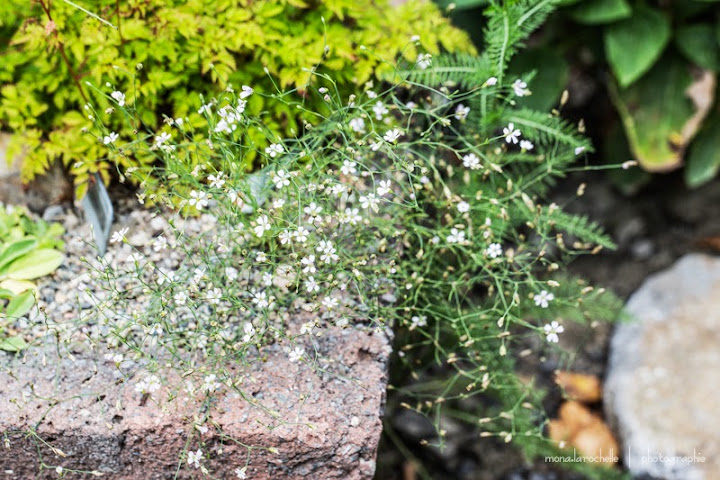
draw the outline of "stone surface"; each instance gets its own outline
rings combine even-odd
[[[53,163],[47,173],[38,177],[25,186],[20,179],[20,166],[22,159],[18,157],[8,164],[7,151],[11,138],[11,134],[4,132],[0,132],[0,202],[8,204],[23,204],[35,212],[42,213],[48,206],[53,205],[73,202],[73,187],[62,165],[58,162]]]
[[[697,254],[683,256],[672,268],[648,278],[628,302],[627,311],[633,318],[617,327],[611,342],[610,360],[605,386],[605,409],[622,440],[624,462],[633,475],[670,480],[713,480],[720,474],[720,416],[717,411],[720,394],[720,298],[720,258]]]
[[[388,338],[381,332],[331,328],[317,344],[320,353],[336,360],[322,371],[301,363],[290,363],[287,354],[277,345],[262,349],[266,359],[237,370],[248,380],[240,387],[241,393],[226,391],[209,405],[209,415],[218,427],[202,435],[192,429],[192,417],[205,412],[199,400],[181,395],[176,400],[167,400],[167,394],[183,381],[177,378],[147,400],[130,385],[117,382],[116,367],[89,352],[58,355],[53,347],[32,350],[22,356],[0,354],[0,439],[9,434],[9,447],[0,445],[0,470],[2,479],[57,478],[56,467],[101,472],[106,479],[158,479],[173,478],[190,434],[195,433],[188,446],[194,452],[198,447],[198,435],[205,443],[204,451],[210,457],[202,463],[216,478],[235,478],[234,470],[245,465],[249,456],[248,478],[372,479],[375,468],[375,456],[381,430],[381,416],[386,384],[386,364],[389,353]],[[34,427],[40,439],[67,455],[60,456],[25,433]],[[199,478],[199,470],[184,468],[179,478]],[[258,448],[250,452],[229,439]],[[157,399],[166,408],[162,409],[152,399]],[[227,436],[224,443],[217,429]],[[42,464],[52,468],[41,471]]]
[[[53,275],[42,279],[38,289],[38,304],[29,315],[9,325],[11,331],[20,332],[34,345],[21,356],[0,352],[0,479],[58,478],[55,468],[99,472],[108,479],[235,478],[234,470],[248,463],[247,478],[258,479],[372,479],[375,469],[375,457],[381,431],[390,344],[387,332],[362,325],[345,328],[302,308],[291,315],[286,311],[288,335],[296,335],[302,324],[311,320],[322,323],[322,336],[305,336],[303,361],[290,362],[288,340],[248,351],[246,362],[227,357],[222,369],[229,369],[228,377],[240,382],[236,390],[224,386],[210,400],[202,391],[191,397],[184,387],[190,378],[199,389],[206,374],[160,366],[163,387],[147,399],[134,388],[147,374],[147,359],[137,360],[128,350],[119,368],[104,357],[108,347],[102,342],[83,342],[83,338],[98,335],[100,330],[91,308],[103,290],[88,269],[88,260],[97,268],[88,225],[71,210],[46,209],[46,215],[65,225],[66,261]],[[115,230],[125,225],[145,243],[150,236],[169,233],[166,219],[120,201]],[[149,242],[137,251],[168,272],[178,268],[186,255],[177,248],[156,252]],[[111,243],[105,258],[112,265],[125,264],[132,250],[128,244]],[[183,221],[185,232],[199,232],[216,228],[212,218],[205,215]],[[200,471],[188,466],[184,452],[203,449],[203,465],[212,475],[204,478]],[[142,295],[134,297],[134,309],[142,310],[149,298]],[[192,425],[202,423],[209,430],[204,434]],[[89,473],[70,478],[93,478]]]

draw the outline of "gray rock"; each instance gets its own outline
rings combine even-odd
[[[720,391],[720,298],[716,294],[720,289],[720,259],[700,254],[691,254],[681,258],[672,268],[648,278],[627,304],[627,312],[634,318],[617,326],[611,344],[610,359],[605,386],[605,406],[607,415],[623,442],[623,458],[633,476],[648,476],[670,480],[710,480],[716,478],[720,469],[720,415],[716,414]]]

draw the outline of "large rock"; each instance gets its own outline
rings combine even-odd
[[[606,411],[624,444],[622,453],[626,464],[633,475],[669,480],[712,480],[720,477],[720,417],[717,406],[720,401],[720,271],[720,259],[700,254],[692,254],[684,257],[668,270],[648,278],[627,304],[627,311],[633,318],[617,327],[611,343],[610,361],[605,387]]]
[[[53,348],[31,350],[21,357],[0,353],[0,469],[3,479],[58,478],[55,468],[101,472],[106,479],[173,479],[179,464],[184,468],[179,478],[199,478],[200,472],[181,460],[184,449],[196,451],[200,441],[205,441],[203,465],[217,478],[236,478],[234,470],[249,461],[246,477],[254,479],[370,479],[374,476],[376,451],[381,431],[381,415],[385,393],[389,342],[384,332],[329,328],[317,344],[319,355],[335,360],[320,370],[302,362],[291,363],[282,348],[276,345],[263,349],[264,358],[236,371],[246,380],[241,386],[242,395],[228,390],[203,406],[204,395],[190,400],[182,395],[170,401],[166,395],[184,380],[177,377],[147,400],[130,385],[120,382],[115,366],[88,352],[58,355]],[[203,435],[193,429],[193,418],[207,413],[217,425]],[[5,434],[10,442],[2,446]],[[251,451],[241,445],[257,447]],[[27,435],[31,429],[38,435]],[[59,449],[65,456],[50,448]]]

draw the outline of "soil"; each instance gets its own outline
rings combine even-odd
[[[617,249],[577,258],[569,267],[570,274],[589,280],[592,285],[607,287],[624,300],[636,290],[648,275],[668,267],[681,256],[692,251],[720,252],[720,180],[715,180],[701,188],[690,190],[683,184],[682,171],[654,176],[649,184],[633,196],[623,196],[604,173],[588,171],[571,175],[558,184],[551,198],[569,212],[586,215],[603,226],[617,244]],[[422,473],[402,456],[387,433],[380,447],[376,480],[421,478],[471,480],[578,480],[586,477],[540,462],[530,463],[512,446],[493,439],[480,439],[471,426],[454,423],[448,434],[449,448],[444,452],[420,445],[419,440],[428,434],[429,425],[425,419],[408,414],[405,410],[390,412],[385,424],[405,446],[422,464]],[[576,347],[571,370],[604,377],[612,325],[600,324],[590,334],[569,330],[565,335]],[[550,385],[553,371],[558,367],[557,360],[543,358],[533,362],[533,368],[544,384]],[[562,398],[561,393],[556,389],[546,398],[545,407],[551,414],[556,411]],[[584,196],[579,197],[575,194],[582,183],[586,184]]]

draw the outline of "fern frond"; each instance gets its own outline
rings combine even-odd
[[[518,110],[509,110],[503,115],[504,123],[512,123],[522,131],[522,136],[544,144],[549,144],[558,143],[566,145],[574,149],[581,148],[588,152],[592,151],[592,146],[589,140],[585,138],[578,132],[577,127],[563,119],[546,113],[528,109],[522,109]]]
[[[558,0],[495,0],[488,9],[487,14],[488,21],[484,34],[486,48],[483,55],[493,68],[493,75],[497,76],[501,84],[505,70],[510,59],[523,45],[523,41],[544,22],[548,15],[554,11],[558,4]]]
[[[458,86],[464,89],[471,89],[481,86],[492,74],[493,70],[486,57],[482,56],[476,56],[464,53],[457,53],[453,54],[443,54],[433,58],[431,66],[423,70],[416,69],[409,71],[399,72],[409,81],[434,86]]]
[[[595,244],[610,249],[616,249],[616,245],[612,241],[609,236],[603,233],[603,229],[596,223],[589,220],[587,216],[573,215],[566,213],[559,209],[552,210],[548,207],[544,207],[539,219],[557,231],[575,237],[582,242]]]

